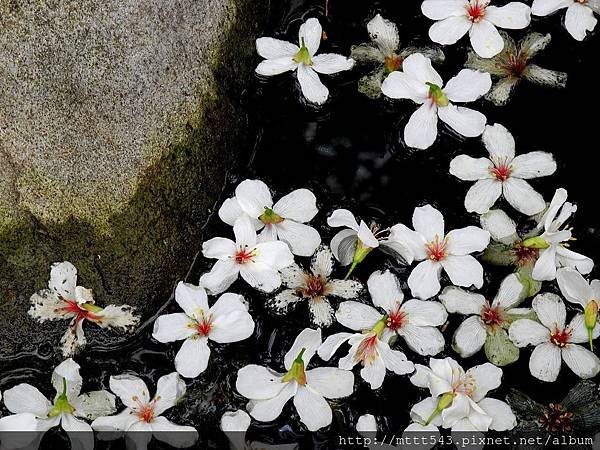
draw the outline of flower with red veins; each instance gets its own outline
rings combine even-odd
[[[486,8],[490,2],[487,0],[471,0],[466,6],[467,16],[468,20],[474,23],[479,23],[485,16]]]
[[[69,326],[61,339],[62,352],[64,356],[71,356],[87,344],[83,328],[84,321],[91,322],[103,328],[115,328],[131,332],[139,322],[139,316],[134,314],[134,309],[127,305],[109,305],[103,308],[96,305],[91,290],[77,285],[77,269],[69,261],[55,263],[51,266],[49,287],[32,295],[30,300],[32,305],[27,313],[40,322],[60,320],[70,320]]]
[[[312,323],[317,326],[323,327],[330,326],[333,322],[334,311],[328,298],[335,297],[346,299],[351,299],[356,297],[362,289],[362,285],[359,281],[333,279],[331,275],[334,267],[334,258],[328,247],[321,246],[313,257],[309,269],[304,269],[295,263],[281,271],[283,283],[286,288],[268,302],[269,306],[273,307],[278,313],[285,313],[302,303],[307,302]]]
[[[208,342],[222,344],[236,342],[246,339],[252,335],[255,324],[248,310],[248,305],[241,295],[225,293],[210,307],[207,294],[204,288],[179,281],[175,291],[175,301],[183,311],[159,316],[155,322],[152,336],[160,342],[165,343],[184,340],[175,358],[175,368],[180,375],[187,378],[195,378],[207,368],[211,351]]]
[[[430,359],[429,367],[417,364],[415,374],[410,377],[411,383],[418,387],[429,389],[431,396],[414,405],[410,412],[411,419],[421,427],[432,425],[437,427],[450,428],[454,431],[476,430],[480,432],[485,432],[489,430],[504,431],[511,429],[516,425],[517,421],[509,405],[499,400],[491,398],[486,398],[488,392],[500,387],[503,370],[489,363],[473,367],[465,372],[461,366],[453,359],[448,357],[444,359]]]
[[[547,206],[544,199],[526,180],[550,175],[556,171],[556,163],[551,153],[537,151],[515,156],[515,142],[511,133],[503,126],[499,124],[486,126],[482,136],[483,142],[489,154],[488,158],[475,158],[462,154],[455,157],[450,164],[450,173],[460,179],[466,181],[476,181],[467,192],[464,203],[466,211],[481,214],[487,213],[502,195],[510,205],[518,211],[529,216],[540,213]]]
[[[594,17],[594,13],[600,14],[600,6],[596,0],[566,0],[559,2],[552,0],[534,0],[531,9],[532,14],[539,16],[546,16],[566,7],[566,12],[564,20],[564,26],[572,37],[579,41],[583,41],[586,37],[588,32],[593,32],[598,20]]]
[[[205,257],[217,260],[210,271],[200,276],[200,284],[212,294],[220,294],[229,288],[240,276],[253,287],[264,292],[272,292],[281,285],[281,279],[279,271],[293,264],[293,256],[288,245],[284,242],[275,240],[262,242],[257,241],[256,230],[250,217],[244,214],[239,216],[235,221],[233,228],[235,237],[235,242],[229,239],[216,237],[204,242],[202,246],[202,252]]]
[[[537,316],[539,322],[527,318],[515,320],[509,328],[509,337],[517,347],[535,346],[530,359],[529,366],[532,375],[542,381],[551,382],[557,380],[561,367],[561,359],[580,378],[586,379],[595,377],[600,371],[600,359],[592,352],[579,344],[586,343],[588,339],[588,331],[585,324],[585,316],[581,313],[574,316],[570,323],[566,326],[566,308],[564,302],[558,295],[550,293],[536,295],[531,305]],[[600,327],[597,323],[592,330],[592,340],[600,336]]]
[[[490,91],[484,97],[498,106],[507,105],[512,93],[522,80],[545,87],[564,88],[568,77],[566,73],[543,68],[530,61],[551,42],[551,34],[529,33],[517,44],[508,33],[502,31],[501,35],[505,43],[503,50],[493,58],[482,58],[474,52],[470,52],[466,64],[468,68],[489,73],[495,81]]]
[[[535,248],[529,247],[524,246],[522,240],[518,240],[514,242],[512,251],[515,257],[516,262],[517,266],[522,267],[536,262],[539,256],[539,249]]]
[[[493,301],[489,302],[483,295],[464,290],[453,286],[445,288],[439,298],[449,313],[455,313],[467,316],[457,329],[453,338],[453,349],[464,358],[470,357],[484,348],[489,361],[498,366],[504,366],[517,360],[519,356],[519,349],[508,339],[507,330],[513,320],[530,316],[532,311],[528,308],[519,308],[518,306],[525,297],[525,290],[523,285],[516,274],[511,274],[503,280]]]
[[[367,30],[371,39],[370,42],[352,46],[351,57],[358,62],[372,67],[372,72],[361,78],[358,83],[358,91],[373,99],[380,97],[382,82],[389,74],[402,69],[403,61],[412,54],[417,53],[424,54],[436,63],[442,63],[445,58],[444,53],[437,47],[416,47],[408,46],[401,49],[397,25],[378,14],[367,23]]]
[[[194,427],[177,425],[165,418],[162,414],[182,400],[186,392],[186,384],[175,371],[158,379],[155,397],[150,398],[149,389],[143,380],[134,375],[126,374],[111,376],[109,382],[110,390],[121,399],[125,409],[116,415],[97,417],[90,426],[97,432],[112,431],[128,432],[135,430],[148,434],[147,441],[154,437],[160,441],[170,442],[168,434],[177,434],[177,442],[183,449],[192,446],[198,438],[198,434]]]
[[[413,296],[423,300],[433,297],[441,290],[440,279],[441,274],[444,270],[453,284],[465,287],[473,286],[480,288],[483,284],[483,269],[481,265],[471,254],[485,250],[490,240],[490,234],[483,229],[473,226],[452,230],[446,234],[443,214],[430,205],[415,208],[412,219],[414,231],[402,224],[395,225],[391,230],[390,238],[402,243],[412,251],[416,261],[421,261],[412,271],[407,281]]]

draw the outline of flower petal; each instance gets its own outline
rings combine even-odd
[[[408,285],[413,296],[422,299],[427,299],[432,297],[438,293],[441,287],[439,279],[441,272],[443,266],[439,263],[428,259],[419,263],[412,271],[408,279]]]
[[[466,210],[469,212],[475,212],[479,214],[484,214],[490,210],[502,193],[503,183],[496,179],[483,179],[476,182],[468,191],[465,197],[464,205]]]
[[[75,362],[72,358],[68,358],[58,365],[54,370],[52,374],[52,384],[57,393],[62,393],[66,383],[66,395],[69,400],[74,400],[80,393],[83,381],[79,371],[81,366]]]
[[[561,350],[553,344],[549,342],[544,342],[535,347],[531,355],[529,366],[531,374],[535,377],[543,381],[550,382],[556,381],[561,367]]]
[[[251,364],[244,367],[238,370],[236,382],[236,390],[244,397],[255,400],[262,400],[269,399],[278,395],[286,385],[281,380],[282,376],[265,367]]]
[[[329,90],[320,80],[318,74],[312,68],[302,63],[298,67],[297,76],[303,95],[310,102],[319,105],[325,103],[329,95]]]
[[[548,342],[550,338],[550,334],[549,330],[539,323],[529,319],[519,319],[512,323],[508,331],[510,340],[518,347],[524,347],[528,345],[538,345],[545,342]]]
[[[384,55],[388,56],[393,54],[398,49],[399,43],[399,33],[396,24],[383,18],[380,14],[378,14],[367,23],[367,30],[372,40]]]
[[[267,422],[276,419],[281,413],[284,406],[296,393],[298,385],[296,382],[281,383],[280,381],[281,388],[278,394],[273,397],[270,397],[264,400],[258,400],[249,402],[247,406],[248,411],[251,416],[258,421]]]
[[[502,7],[488,6],[486,9],[486,13],[485,18],[498,27],[506,29],[522,29],[528,27],[531,21],[531,10],[529,6],[523,3],[517,2],[511,2]]]
[[[473,367],[466,372],[466,374],[472,376],[475,381],[475,391],[473,392],[471,397],[473,401],[478,402],[483,399],[487,395],[489,391],[496,389],[500,386],[502,377],[502,369],[501,369],[490,363],[485,363]]]
[[[504,47],[504,40],[492,22],[484,19],[477,23],[474,23],[470,30],[470,38],[471,44],[476,53],[483,58],[490,58],[501,52]]]
[[[475,71],[470,69],[462,69],[457,75],[449,80],[442,91],[447,95],[448,99],[454,102],[472,102],[478,99],[484,95],[490,90],[492,83],[490,74],[486,72]]]
[[[476,181],[482,179],[492,178],[492,175],[490,171],[493,165],[491,161],[487,158],[473,158],[465,154],[454,157],[450,164],[450,173],[461,180],[470,181]]]
[[[487,119],[482,113],[465,107],[458,107],[452,104],[448,104],[450,105],[438,108],[438,114],[439,118],[458,133],[466,137],[475,137],[481,135],[484,130]]]
[[[594,17],[592,9],[583,4],[573,2],[568,8],[565,17],[565,27],[572,37],[581,42],[586,36],[588,31],[593,31],[597,23],[597,19]]]
[[[374,416],[370,414],[364,414],[359,417],[356,424],[356,430],[362,435],[367,436],[371,433],[377,433],[377,425],[376,420]]]
[[[65,299],[75,299],[75,292],[77,280],[77,270],[73,264],[67,261],[59,263],[53,263],[51,267],[49,284],[49,288]]]
[[[177,303],[188,316],[194,318],[198,317],[199,310],[205,312],[209,310],[208,299],[205,289],[203,287],[194,285],[180,281],[177,286],[175,292],[175,299]]]
[[[487,125],[482,135],[482,139],[486,148],[488,151],[492,160],[504,162],[511,162],[515,156],[515,140],[511,133],[501,124],[495,124],[493,125]]]
[[[420,355],[427,356],[436,355],[444,349],[445,343],[444,337],[438,329],[430,326],[416,326],[409,322],[398,330],[398,334],[404,338],[409,348]],[[421,302],[424,303],[431,303],[429,302]]]
[[[293,220],[297,222],[304,223],[308,222],[314,218],[318,211],[316,204],[316,197],[309,189],[297,189],[284,196],[273,205],[273,210],[283,218]]]
[[[218,343],[224,343],[237,342],[249,338],[253,334],[255,325],[251,315],[245,310],[239,310],[224,314],[218,315],[212,324],[212,328],[209,335],[209,339]],[[229,294],[233,296],[235,294]]]
[[[328,426],[332,420],[332,412],[331,408],[323,396],[312,389],[308,386],[299,386],[296,394],[294,397],[294,404],[302,423],[307,427],[309,431],[316,431],[321,428]]]
[[[236,245],[232,240],[224,238],[216,237],[202,243],[202,250],[203,254],[206,258],[217,259],[225,259],[230,257],[235,254],[236,250]]]
[[[568,249],[563,246],[559,246],[556,252],[557,256],[557,260],[560,264],[558,265],[562,266],[569,267],[577,269],[580,273],[584,274],[588,274],[593,269],[594,265],[593,260],[583,255]]]
[[[571,335],[569,341],[571,343],[588,343],[589,339],[588,329],[585,325],[585,314],[579,313],[573,317],[569,324],[569,328],[571,329]],[[592,331],[592,339],[594,340],[600,336],[600,325],[597,321]]]
[[[528,179],[546,176],[553,174],[556,170],[557,166],[552,154],[550,153],[538,151],[534,151],[523,155],[519,155],[513,159],[512,164],[513,169],[511,176],[519,178]]]
[[[358,295],[363,288],[362,284],[360,282],[351,280],[332,280],[327,283],[328,289],[328,295],[329,295],[346,299],[352,299],[358,296]]]
[[[451,255],[442,260],[440,264],[441,264],[454,285],[465,287],[475,286],[477,288],[481,288],[483,284],[483,269],[480,263],[475,258],[470,255],[463,255],[459,256]]]
[[[301,256],[311,256],[315,251],[321,242],[321,238],[317,230],[312,227],[305,224],[286,219],[281,223],[274,225],[277,231],[278,236],[280,240],[288,244],[293,254]]]
[[[173,372],[159,378],[157,383],[154,407],[154,412],[156,416],[160,415],[165,411],[176,405],[185,394],[186,390],[186,385],[177,372]]]
[[[371,306],[361,303],[353,301],[345,301],[340,304],[336,313],[336,318],[341,325],[356,331],[370,330],[375,324],[382,317],[381,313]]]
[[[359,231],[359,225],[354,216],[349,210],[345,209],[337,209],[327,218],[327,224],[331,227],[346,227],[351,229],[357,232]]]
[[[486,95],[485,98],[490,101],[497,106],[503,106],[507,104],[513,91],[520,82],[520,78],[508,77],[504,77],[506,78],[501,78],[496,82],[492,86],[490,90]]]
[[[332,367],[321,367],[306,371],[307,384],[310,388],[326,398],[331,399],[336,399],[349,396],[353,393],[354,383],[354,376],[352,372]]]
[[[424,0],[421,5],[421,12],[428,18],[434,20],[442,20],[449,17],[459,16],[465,14],[465,7],[468,6],[468,0]]]
[[[47,415],[52,405],[48,400],[38,389],[31,385],[26,383],[21,383],[5,391],[4,392],[4,403],[7,409],[14,414],[31,413],[40,418],[46,418]]]
[[[540,281],[549,281],[555,279],[556,275],[556,246],[552,246],[548,248],[541,250],[532,272],[532,279]]]
[[[421,104],[427,100],[429,92],[429,88],[427,85],[403,72],[398,71],[394,71],[386,77],[381,85],[381,92],[388,97],[395,99],[408,99],[412,100],[416,103]]]
[[[509,309],[518,305],[523,298],[524,291],[524,287],[516,274],[511,274],[506,277],[502,281],[497,294],[492,304],[494,306],[499,306],[504,309]]]
[[[428,101],[419,107],[410,117],[404,129],[404,140],[407,146],[419,149],[427,149],[434,143],[437,137],[438,129],[437,125],[438,121],[437,110],[439,109],[434,104]]]
[[[459,393],[454,398],[452,404],[441,412],[442,420],[442,426],[445,428],[450,428],[454,426],[457,422],[464,418],[468,417],[470,410],[470,403],[468,398],[466,395]]]
[[[218,260],[213,266],[210,272],[205,273],[200,277],[199,284],[207,289],[212,294],[218,294],[225,291],[228,288],[237,280],[239,272],[239,265],[237,265],[233,259],[227,259],[225,260]]]
[[[360,372],[361,376],[370,386],[370,388],[374,390],[380,388],[385,378],[386,372],[386,366],[380,354],[375,359],[366,363],[362,368]]]
[[[115,401],[115,396],[111,393],[105,390],[87,392],[77,397],[71,404],[76,409],[73,413],[75,416],[89,420],[94,420],[98,417],[113,414],[116,412]]]
[[[336,234],[330,242],[330,247],[335,258],[339,261],[342,266],[346,266],[352,263],[358,239],[357,232],[351,229],[344,229]]]
[[[531,216],[543,211],[546,206],[546,204],[541,194],[534,190],[528,182],[519,178],[511,177],[502,184],[504,196],[508,202],[512,206],[518,211],[526,215]]]
[[[492,422],[489,428],[495,431],[505,431],[513,429],[517,425],[517,420],[515,415],[508,404],[499,400],[491,398],[486,398],[478,402],[478,406],[485,411],[486,414],[492,418]]]
[[[198,439],[198,433],[194,427],[174,424],[164,417],[156,417],[152,423],[152,435],[158,440],[166,443],[172,447],[177,448],[187,448],[192,446]]]
[[[465,315],[479,315],[486,302],[484,295],[474,293],[452,286],[448,286],[443,291],[439,298],[449,313],[457,313]]]
[[[351,69],[354,65],[354,60],[338,54],[327,53],[318,55],[312,58],[313,65],[311,66],[317,73],[326,74],[333,74]]]
[[[490,233],[478,227],[472,226],[467,227],[453,230],[448,233],[446,237],[448,241],[447,246],[448,253],[452,255],[466,255],[475,252],[483,251],[488,246],[490,238]]]
[[[319,357],[325,361],[329,361],[333,355],[341,345],[347,341],[356,334],[343,332],[341,333],[337,333],[329,336],[318,349],[318,353]]]
[[[258,75],[265,76],[271,76],[278,75],[282,73],[290,71],[295,70],[298,65],[292,58],[287,56],[280,58],[268,59],[260,62],[256,67],[255,71]]]
[[[358,232],[358,238],[361,242],[367,246],[372,248],[376,248],[379,246],[379,242],[367,224],[363,221],[361,221]]]
[[[292,43],[285,41],[268,37],[261,37],[256,40],[256,49],[258,54],[265,59],[272,59],[286,57],[292,57],[299,52],[299,47]]]
[[[600,371],[600,359],[593,353],[589,350],[579,345],[570,344],[562,349],[562,357],[569,368],[580,378],[587,379],[595,377]]]
[[[263,263],[254,262],[254,263],[242,265],[240,269],[240,275],[249,285],[258,290],[268,293],[275,291],[281,284],[281,278],[277,270]]]
[[[470,316],[463,321],[457,329],[453,338],[453,348],[461,357],[466,358],[471,356],[478,352],[482,348],[485,343],[487,335],[486,329],[479,316]]]
[[[426,242],[422,235],[410,229],[402,224],[397,224],[391,227],[389,239],[398,242],[407,248],[411,252],[414,257],[414,259],[420,261],[427,258],[426,247]]]
[[[404,296],[400,288],[398,279],[389,270],[383,271],[385,272],[376,271],[371,274],[367,282],[368,290],[374,305],[383,309],[387,312],[391,312],[393,310],[403,301]]]
[[[443,80],[433,67],[430,59],[419,53],[415,53],[407,57],[403,62],[402,68],[404,73],[410,77],[424,84],[428,82],[441,86],[443,85]]]
[[[391,349],[387,343],[379,340],[378,345],[378,350],[386,368],[387,369],[399,375],[411,373],[414,371],[415,367],[412,362],[407,360],[406,355],[400,351]]]
[[[260,180],[250,179],[246,179],[237,186],[235,192],[239,205],[244,212],[251,217],[256,218],[263,214],[266,208],[272,208],[273,202],[268,186]]]
[[[444,307],[440,302],[434,301],[424,301],[412,299],[404,303],[401,308],[402,311],[408,314],[408,321],[411,325],[418,326],[441,326],[447,321],[447,313]]]
[[[321,345],[322,343],[322,336],[320,328],[316,330],[308,328],[306,328],[299,333],[290,349],[286,354],[284,360],[284,365],[286,370],[290,370],[293,362],[303,349],[303,355],[302,357],[305,367],[307,367],[311,359]]]
[[[300,26],[299,31],[299,42],[301,45],[304,40],[304,44],[307,48],[311,56],[315,55],[319,48],[322,36],[322,28],[320,22],[315,18],[310,18]]]
[[[137,408],[139,405],[135,399],[139,399],[140,402],[147,403],[150,399],[149,391],[143,380],[135,376],[127,374],[121,374],[123,375],[111,376],[109,382],[110,390],[119,397],[124,405],[130,408]]]
[[[162,343],[172,342],[185,339],[196,334],[197,332],[193,326],[193,323],[189,316],[183,313],[160,315],[155,321],[152,336],[153,338]]]
[[[423,236],[427,242],[432,242],[437,238],[441,239],[445,236],[444,225],[444,218],[440,211],[428,204],[421,207],[415,208],[413,213],[412,222],[414,230]]]
[[[428,35],[432,41],[444,45],[450,45],[454,44],[464,36],[471,29],[473,24],[467,19],[466,14],[455,16],[453,16],[446,18],[434,23],[429,29]]]
[[[438,399],[433,397],[428,397],[413,406],[410,411],[410,415],[411,419],[418,423],[423,424],[429,419],[436,408],[437,407]],[[434,417],[430,424],[436,427],[441,426],[441,418],[439,414]],[[420,428],[414,431],[422,431]]]
[[[555,326],[562,330],[565,326],[566,314],[566,310],[565,305],[561,298],[557,295],[552,293],[545,293],[536,296],[533,300],[532,306],[535,311],[539,321],[547,328],[551,331]]]
[[[210,349],[208,345],[208,339],[205,337],[194,338],[186,339],[177,353],[175,359],[175,367],[178,373],[187,378],[195,378],[207,369],[210,356]]]
[[[532,10],[532,14],[539,16],[546,16],[559,10],[560,9],[565,8],[573,4],[573,0],[534,0],[531,8]]]
[[[571,268],[562,268],[557,271],[556,278],[558,285],[563,296],[569,301],[573,303],[578,304],[585,308],[588,302],[594,298],[594,294],[592,288],[579,272]]]
[[[500,242],[506,244],[512,244],[518,237],[516,233],[516,224],[503,210],[495,209],[487,212],[480,217],[481,226],[490,233],[491,237],[494,241]]]
[[[566,87],[568,77],[567,73],[553,70],[545,69],[534,64],[529,64],[526,69],[522,77],[537,85],[558,88],[562,88]]]

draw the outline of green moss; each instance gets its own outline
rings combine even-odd
[[[203,226],[221,192],[228,169],[241,158],[235,153],[243,149],[248,136],[239,99],[253,68],[250,63],[254,50],[253,43],[266,1],[237,0],[235,7],[235,17],[223,43],[210,54],[210,61],[218,84],[201,87],[203,102],[181,127],[180,136],[147,171],[130,201],[108,217],[102,226],[76,217],[67,217],[63,223],[43,224],[26,212],[17,224],[11,221],[0,228],[0,355],[35,349],[47,339],[56,344],[64,328],[48,324],[41,325],[28,318],[29,298],[33,292],[46,286],[51,262],[69,260],[77,267],[82,285],[93,288],[98,303],[126,303],[136,306],[148,318],[169,296],[175,282],[184,277],[194,255],[201,247]],[[40,174],[30,174],[40,177],[35,189],[43,189],[45,195],[57,187],[48,184]]]

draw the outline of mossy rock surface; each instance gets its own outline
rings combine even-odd
[[[69,260],[78,267],[80,284],[94,290],[97,304],[133,304],[148,319],[169,296],[175,282],[183,277],[201,243],[203,225],[219,197],[227,173],[247,139],[244,112],[238,100],[253,69],[254,44],[267,4],[267,0],[151,0],[144,2],[129,0],[39,1],[13,0],[0,3],[0,357],[32,351],[43,343],[57,342],[65,327],[56,323],[39,325],[27,316],[30,294],[46,286],[51,262]]]

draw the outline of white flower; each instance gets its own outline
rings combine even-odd
[[[415,208],[412,220],[414,231],[402,224],[395,225],[391,231],[391,238],[403,243],[411,249],[416,261],[422,261],[413,269],[407,281],[413,296],[422,299],[427,299],[437,294],[440,289],[440,276],[443,269],[454,285],[466,287],[473,285],[480,289],[483,284],[483,269],[481,265],[470,253],[483,251],[488,245],[490,238],[489,232],[473,226],[453,230],[445,234],[444,225],[444,219],[441,213],[430,205]]]
[[[321,241],[319,233],[313,228],[305,224],[314,218],[318,211],[314,194],[306,189],[300,189],[293,191],[274,204],[270,191],[266,184],[259,180],[244,180],[236,187],[235,196],[226,200],[219,210],[219,217],[226,223],[233,226],[239,216],[247,215],[257,231],[263,229],[258,237],[258,242],[281,240],[288,244],[293,254],[301,256],[311,256],[319,245]]]
[[[17,443],[27,445],[24,441],[34,442],[29,448],[37,448],[44,433],[55,426],[61,426],[70,436],[72,448],[92,448],[94,440],[92,429],[83,419],[92,420],[103,414],[112,414],[115,410],[115,397],[107,391],[103,390],[80,394],[82,383],[82,378],[79,373],[80,366],[69,358],[57,366],[52,373],[52,384],[56,392],[54,400],[50,401],[35,387],[24,382],[4,392],[4,401],[7,409],[15,415],[0,419],[0,430],[8,430],[21,431],[20,436],[14,436],[17,442],[3,440],[2,444],[8,448],[17,448],[8,446],[9,442],[13,445]],[[9,440],[14,438],[8,435]]]
[[[581,42],[586,36],[587,31],[593,31],[597,23],[597,19],[594,16],[594,12],[600,14],[600,0],[534,0],[531,9],[532,14],[539,16],[546,16],[566,7],[567,9],[564,22],[565,27],[572,37]]]
[[[446,58],[440,48],[424,48],[406,47],[400,50],[399,36],[397,25],[378,14],[367,23],[367,29],[372,42],[352,46],[351,57],[359,62],[372,63],[376,65],[373,72],[361,78],[358,83],[358,90],[369,97],[378,98],[381,94],[381,84],[384,78],[394,71],[400,70],[404,59],[414,53],[422,53],[436,62],[441,62]]]
[[[239,370],[236,382],[236,388],[239,393],[250,400],[247,406],[248,411],[254,419],[264,422],[275,420],[281,413],[284,406],[291,398],[303,424],[312,432],[329,425],[332,420],[332,410],[326,399],[334,399],[346,397],[353,393],[354,379],[352,372],[331,367],[322,367],[306,370],[317,349],[321,344],[321,329],[314,330],[306,328],[297,337],[284,359],[285,375],[262,366],[248,365]]]
[[[567,197],[567,191],[561,188],[556,190],[555,194],[548,208],[539,222],[537,229],[544,232],[539,236],[526,239],[523,245],[539,249],[539,257],[536,262],[531,276],[536,280],[547,281],[555,279],[556,275],[556,269],[560,267],[570,267],[576,269],[583,274],[588,274],[593,268],[593,261],[585,256],[568,249],[568,241],[573,240],[571,228],[562,227],[565,223],[577,209],[576,205],[566,201]]]
[[[285,444],[271,445],[261,442],[246,442],[246,433],[251,423],[251,417],[244,411],[238,410],[234,412],[227,412],[222,415],[220,423],[220,428],[226,435],[229,441],[231,450],[296,450],[299,444]]]
[[[502,7],[490,6],[491,0],[450,0],[446,1],[434,0],[425,0],[421,6],[423,14],[428,18],[437,21],[429,28],[429,35],[432,41],[446,45],[454,44],[468,32],[472,47],[478,55],[484,58],[490,58],[501,52],[504,47],[504,42],[496,27],[508,29],[522,29],[527,27],[531,20],[531,9],[526,4],[518,2],[511,2]]]
[[[322,84],[317,73],[330,75],[339,72],[351,69],[354,65],[354,61],[341,55],[328,53],[316,55],[319,48],[322,35],[322,27],[316,18],[311,18],[301,25],[299,32],[299,45],[277,39],[262,37],[256,40],[256,46],[258,54],[266,59],[257,66],[256,71],[259,75],[268,76],[280,74],[284,72],[296,70],[298,80],[304,97],[309,101],[319,105],[324,103],[330,95],[327,87]]]
[[[355,298],[362,288],[361,283],[351,280],[338,280],[330,278],[333,268],[333,259],[331,251],[326,247],[320,248],[312,259],[310,271],[305,271],[295,263],[281,271],[283,283],[288,289],[283,290],[270,302],[270,306],[282,311],[287,310],[289,306],[295,305],[304,300],[308,302],[312,323],[318,326],[330,326],[333,320],[333,309],[328,300],[329,296],[347,299]]]
[[[402,437],[396,436],[390,439],[385,436],[383,440],[377,440],[377,434],[378,428],[376,418],[370,414],[364,414],[359,417],[356,424],[356,431],[363,436],[363,446],[372,450],[378,449],[385,450],[389,450],[405,448],[419,448],[423,450],[428,450],[433,447],[440,437],[437,427],[430,425],[423,427],[417,424],[412,424],[407,427]],[[414,445],[406,444],[404,446],[400,444],[401,439],[409,439],[412,437],[419,439],[419,441],[405,441],[414,443]],[[405,432],[413,432],[418,431],[419,435],[407,436]],[[387,440],[391,444],[386,444]],[[420,440],[426,438],[426,441]],[[392,445],[396,443],[401,445]],[[428,432],[426,434],[421,432]]]
[[[175,292],[175,300],[184,312],[158,316],[154,324],[153,337],[162,343],[184,340],[182,345],[175,358],[175,366],[178,373],[184,377],[195,378],[206,369],[210,355],[209,340],[218,343],[227,343],[241,341],[251,336],[254,330],[254,322],[248,311],[248,307],[240,294],[224,293],[210,308],[205,290],[201,287],[197,287],[183,282],[179,282]]]
[[[443,80],[433,68],[430,60],[421,54],[415,53],[406,58],[403,64],[403,72],[397,71],[390,74],[384,81],[382,85],[382,91],[386,96],[396,99],[410,99],[421,106],[412,114],[404,130],[404,140],[408,146],[420,149],[427,149],[435,142],[438,131],[437,126],[438,118],[460,134],[467,137],[477,137],[483,132],[487,119],[483,114],[468,108],[456,106],[452,102],[462,103],[475,101],[490,90],[492,83],[490,74],[466,69],[462,70],[444,86]]]
[[[357,333],[341,332],[328,337],[318,351],[320,357],[328,361],[345,341],[352,345],[347,355],[339,361],[339,368],[350,370],[358,363],[362,364],[361,375],[375,390],[383,383],[387,369],[399,374],[411,373],[414,367],[403,352],[391,349],[389,345],[390,338],[396,333],[404,339],[409,348],[421,355],[434,355],[443,350],[445,343],[443,335],[436,327],[445,323],[448,314],[439,302],[412,299],[403,303],[404,297],[396,278],[390,271],[382,272],[376,271],[369,278],[367,284],[374,305],[384,310],[384,314],[369,305],[352,301],[341,303],[336,314],[337,322]]]
[[[381,229],[375,222],[369,226],[362,220],[359,225],[354,215],[347,209],[336,209],[327,220],[329,227],[343,227],[345,228],[336,234],[331,241],[330,246],[334,256],[342,266],[352,265],[346,277],[347,279],[354,269],[373,249],[378,248],[382,251],[393,256],[406,264],[410,264],[413,260],[413,256],[407,246],[391,238],[389,228]]]
[[[588,338],[588,332],[586,328],[584,314],[577,314],[571,321],[569,325],[565,327],[566,317],[566,309],[563,301],[555,294],[547,293],[536,296],[532,302],[532,306],[540,323],[529,319],[521,319],[514,322],[509,329],[509,337],[518,347],[535,346],[530,359],[529,366],[531,374],[542,381],[551,382],[556,380],[560,371],[562,359],[575,374],[582,378],[591,378],[597,375],[600,370],[600,359],[590,351],[578,344],[586,342]],[[595,324],[592,337],[594,339],[600,335],[600,326]]]
[[[600,300],[600,280],[594,280],[587,282],[581,274],[572,268],[562,268],[557,271],[556,279],[562,294],[569,302],[580,305],[584,311],[584,323],[588,332],[588,337],[590,346],[590,350],[593,350],[593,331],[597,323],[598,317],[598,311]]]
[[[142,379],[132,375],[126,374],[111,376],[109,382],[110,388],[121,400],[126,409],[115,415],[99,417],[90,424],[94,430],[101,433],[125,433],[126,438],[132,441],[136,449],[144,450],[153,436],[157,439],[177,448],[189,447],[197,440],[198,436],[197,432],[193,427],[176,425],[161,415],[176,404],[185,395],[186,385],[176,372],[174,372],[159,378],[155,395],[151,400],[148,388]]]
[[[202,249],[204,257],[218,259],[211,271],[202,275],[200,279],[200,285],[206,288],[210,293],[215,294],[223,292],[235,282],[239,275],[254,288],[267,292],[272,292],[281,285],[281,278],[278,271],[293,263],[293,256],[289,249],[288,245],[280,241],[273,241],[257,243],[256,231],[248,216],[244,215],[236,220],[233,227],[236,242],[225,238],[213,238],[203,243]]]
[[[444,305],[448,312],[468,316],[461,324],[456,331],[453,338],[453,347],[464,359],[477,353],[485,344],[485,351],[489,360],[496,365],[502,366],[517,361],[520,351],[511,343],[505,330],[515,320],[531,313],[530,308],[517,308],[518,304],[522,301],[524,288],[517,275],[512,274],[503,279],[497,294],[491,303],[482,295],[466,291],[453,286],[445,288],[439,298]]]
[[[494,365],[487,363],[473,367],[465,372],[455,360],[449,357],[444,359],[430,359],[430,367],[416,364],[416,372],[409,380],[416,386],[429,389],[431,396],[414,405],[410,412],[413,421],[422,425],[432,425],[450,428],[454,431],[477,431],[484,432],[489,430],[504,431],[514,428],[516,424],[516,418],[509,405],[502,401],[491,398],[486,398],[488,392],[499,387],[501,383],[502,370]]]
[[[83,322],[87,320],[103,328],[119,328],[130,332],[139,322],[139,317],[133,314],[133,308],[127,305],[109,305],[104,308],[96,306],[93,298],[92,291],[77,285],[77,270],[70,262],[54,263],[51,267],[48,288],[31,295],[32,306],[27,313],[41,322],[59,320],[71,319],[69,327],[61,339],[63,356],[71,356],[86,344],[86,340],[83,329]]]
[[[490,158],[473,158],[464,154],[456,156],[450,163],[450,173],[464,181],[477,181],[469,190],[465,198],[465,207],[468,212],[485,213],[490,209],[501,195],[518,211],[529,216],[539,213],[547,206],[543,198],[526,180],[550,175],[556,171],[556,162],[550,153],[537,151],[521,155],[515,157],[515,141],[510,132],[503,125],[486,126],[482,136],[484,144],[489,153]]]

